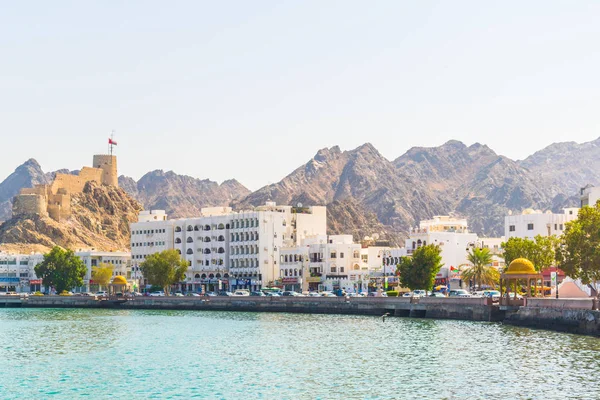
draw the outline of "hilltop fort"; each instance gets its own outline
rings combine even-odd
[[[87,183],[91,182],[118,187],[117,161],[116,156],[103,154],[93,156],[93,167],[83,167],[77,175],[61,173],[57,173],[52,183],[36,185],[32,188],[24,188],[13,198],[12,217],[40,215],[49,217],[58,222],[71,216],[71,195],[82,193]]]

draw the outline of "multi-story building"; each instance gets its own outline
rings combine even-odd
[[[589,206],[594,206],[600,198],[600,187],[587,186],[580,190],[580,207]]]
[[[462,265],[467,264],[467,255],[470,249],[477,245],[478,239],[477,234],[469,232],[468,227],[467,220],[446,216],[434,216],[433,219],[421,221],[419,228],[412,229],[406,243],[407,255],[411,255],[417,248],[429,244],[434,244],[440,246],[443,266],[436,277],[436,284],[446,285],[450,284],[451,287],[460,287],[460,279],[456,276],[452,277],[451,273],[457,270]]]
[[[92,278],[92,272],[94,268],[99,266],[102,264],[111,267],[113,270],[112,276],[123,276],[129,281],[131,281],[131,253],[127,252],[107,252],[92,250],[74,252],[76,253],[74,254],[81,259],[86,266],[87,270],[84,280],[84,286],[78,288],[74,288],[74,292],[90,292],[90,286],[95,285]],[[138,290],[138,283],[133,281],[132,289],[136,291]]]
[[[188,262],[189,267],[181,289],[195,291],[206,290],[234,290],[240,288],[253,290],[272,285],[279,275],[280,248],[300,244],[305,237],[326,234],[326,207],[302,207],[278,206],[271,201],[264,205],[251,210],[235,212],[229,207],[214,207],[202,209],[199,217],[174,220],[164,218],[148,219],[131,225],[132,237],[132,252],[138,268],[147,255],[169,248],[176,249]],[[159,246],[155,244],[138,246],[134,242],[141,242],[134,232],[160,232]],[[172,242],[168,236],[172,231]],[[139,246],[139,253],[135,250]]]
[[[130,238],[131,252],[131,270],[129,275],[132,282],[138,287],[142,287],[143,283],[143,277],[140,270],[140,266],[147,256],[154,253],[169,249],[173,249],[174,239],[174,221],[168,220],[167,215],[164,210],[151,210],[147,211],[141,211],[138,216],[138,222],[130,224],[131,240]]]
[[[308,290],[333,290],[342,289],[348,292],[359,292],[368,290],[369,276],[369,266],[361,259],[361,245],[353,242],[352,235],[323,235],[305,240],[304,245],[308,247],[308,274],[307,278]]]
[[[41,290],[41,280],[35,276],[34,266],[43,261],[43,255],[39,254],[12,254],[0,252],[0,292],[7,292],[11,291],[20,292],[28,292]]]
[[[577,218],[579,209],[577,208],[565,208],[563,214],[553,214],[551,211],[543,212],[539,210],[528,209],[524,210],[522,214],[505,216],[505,236],[507,240],[512,237],[533,239],[536,235],[549,236],[553,235],[560,236],[564,231],[566,223]]]

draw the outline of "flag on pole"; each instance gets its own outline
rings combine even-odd
[[[109,138],[108,141],[109,144],[112,145],[117,145],[117,142],[111,138]]]

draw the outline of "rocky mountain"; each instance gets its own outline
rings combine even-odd
[[[596,140],[579,144],[574,142],[565,142],[552,144],[519,162],[521,166],[529,170],[537,179],[540,185],[553,196],[565,195],[569,197],[577,194],[580,188],[588,184],[600,185],[600,137]],[[556,200],[556,204],[561,203]]]
[[[71,202],[71,217],[64,221],[58,222],[48,217],[38,216],[22,216],[10,219],[0,226],[0,242],[5,250],[17,247],[19,251],[45,251],[55,245],[73,249],[82,248],[94,248],[98,250],[109,251],[125,250],[129,248],[129,223],[137,220],[137,214],[143,207],[122,189],[90,182],[85,187],[82,193],[72,195]]]
[[[119,176],[119,184],[124,190],[143,204],[145,209],[165,209],[170,218],[191,217],[199,214],[202,207],[217,206],[228,206],[232,201],[250,194],[249,190],[235,180],[227,180],[220,184],[207,179],[203,180],[184,175],[179,175],[171,171],[165,172],[161,170],[156,170],[146,174],[137,182],[131,178],[123,176]]]
[[[48,179],[42,170],[38,162],[34,159],[30,159],[16,168],[14,172],[8,176],[5,180],[0,183],[0,221],[8,220],[11,216],[12,208],[12,198],[17,194],[18,194],[21,188],[30,188],[37,184],[41,184],[48,183]]]
[[[431,215],[444,212],[447,208],[445,199],[435,197],[422,181],[415,176],[398,174],[397,168],[368,143],[353,150],[342,152],[337,146],[319,150],[313,158],[279,182],[262,188],[238,202],[233,202],[236,207],[262,204],[269,199],[281,204],[295,204],[299,202],[304,204],[327,205],[336,203],[348,206],[351,199],[351,210],[359,210],[355,215],[357,219],[365,219],[372,222],[362,227],[362,233],[369,235],[376,233],[385,235],[386,230],[407,231],[408,227],[413,226],[424,215]],[[337,231],[355,231],[354,223],[351,219],[337,220],[330,215],[329,223]],[[377,216],[377,221],[367,218],[362,209]]]

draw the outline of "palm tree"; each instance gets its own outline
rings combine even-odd
[[[471,266],[461,274],[463,281],[472,281],[479,287],[486,285],[495,287],[499,280],[500,275],[496,268],[492,267],[492,255],[487,248],[479,249],[481,248],[473,248],[471,252],[468,254],[467,258]]]

